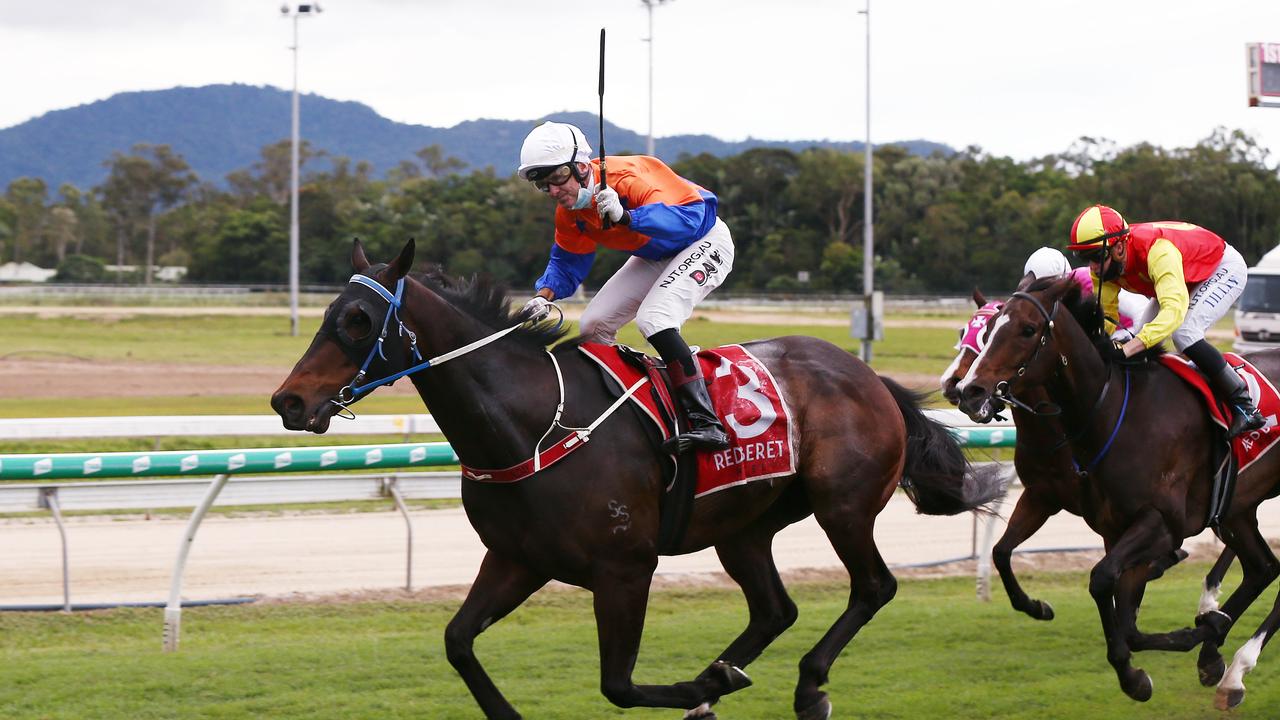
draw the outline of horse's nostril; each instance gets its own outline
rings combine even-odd
[[[962,390],[962,397],[969,399],[973,399],[981,397],[986,394],[986,389],[976,384],[971,383]]]
[[[300,397],[292,393],[278,393],[272,396],[271,403],[272,408],[285,420],[295,420],[301,415],[304,405]]]

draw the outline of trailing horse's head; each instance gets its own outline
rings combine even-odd
[[[389,264],[370,264],[359,239],[353,242],[351,262],[354,273],[352,280],[328,307],[322,324],[309,347],[271,399],[271,406],[281,417],[287,429],[323,433],[327,431],[331,417],[360,396],[347,394],[362,374],[371,372],[391,374],[408,365],[408,350],[395,313],[400,299],[397,293],[413,262],[415,247],[413,239],[408,241],[397,258]]]
[[[1047,278],[1023,284],[1005,304],[1000,313],[990,320],[986,343],[957,387],[959,394],[959,408],[977,422],[988,422],[995,413],[993,404],[1026,387],[1043,385],[1062,362],[1054,332],[1054,323],[1069,314],[1059,311],[1064,302],[1077,305],[1081,288],[1071,277]]]
[[[958,341],[954,348],[958,353],[940,378],[943,396],[953,405],[958,405],[960,397],[957,385],[966,374],[984,345],[990,328],[989,321],[1003,306],[1002,302],[989,302],[980,290],[975,288],[972,296],[977,309],[966,324],[960,328]]]

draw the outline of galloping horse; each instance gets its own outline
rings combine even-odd
[[[1137,700],[1148,700],[1153,689],[1148,675],[1131,664],[1131,651],[1149,649],[1187,651],[1203,643],[1198,664],[1202,683],[1218,683],[1217,705],[1222,708],[1238,705],[1244,698],[1243,675],[1255,665],[1262,647],[1280,624],[1280,601],[1225,670],[1219,650],[1234,622],[1280,572],[1280,565],[1257,528],[1256,507],[1280,492],[1280,453],[1268,453],[1242,472],[1217,528],[1220,539],[1241,559],[1244,580],[1221,607],[1198,615],[1195,627],[1152,636],[1137,631],[1136,616],[1151,565],[1175,551],[1183,540],[1205,530],[1210,509],[1213,447],[1221,438],[1210,422],[1202,400],[1183,381],[1157,363],[1106,363],[1093,344],[1106,341],[1092,297],[1082,299],[1079,286],[1069,278],[1043,278],[1014,294],[993,320],[986,345],[958,386],[961,409],[977,420],[990,417],[989,403],[993,401],[1026,402],[1039,387],[1058,408],[1071,455],[1082,462],[1080,513],[1104,539],[1107,553],[1091,572],[1089,590],[1097,605],[1107,645],[1107,656],[1125,693]],[[1280,378],[1280,354],[1266,351],[1249,358],[1267,378]],[[1094,317],[1087,332],[1077,318]]]
[[[581,450],[519,482],[502,484],[465,479],[461,492],[467,515],[487,550],[471,590],[444,633],[447,656],[488,718],[520,718],[473,655],[473,639],[552,579],[592,590],[599,637],[602,693],[615,705],[686,708],[688,717],[715,717],[710,705],[723,695],[751,684],[742,669],[797,619],[797,608],[786,593],[771,555],[772,537],[785,526],[814,514],[852,577],[848,607],[800,663],[793,709],[800,720],[828,718],[832,704],[823,690],[832,663],[855,634],[896,593],[896,583],[874,542],[874,522],[900,482],[922,513],[951,514],[981,508],[1004,491],[998,473],[971,469],[951,434],[921,413],[915,396],[873,372],[848,352],[815,338],[793,336],[745,344],[775,377],[794,421],[796,474],[729,488],[698,499],[678,554],[714,546],[728,574],[742,587],[750,613],[747,626],[696,679],[669,685],[637,685],[632,682],[653,571],[658,561],[659,504],[666,460],[638,413],[614,413],[596,427]],[[321,329],[271,401],[287,428],[323,433],[335,413],[360,394],[365,372],[407,373],[465,467],[503,468],[526,461],[553,428],[584,428],[615,401],[597,368],[570,342],[546,348],[565,334],[546,324],[523,326],[507,307],[505,289],[481,279],[461,284],[438,275],[408,275],[415,254],[412,240],[390,265],[371,265],[357,240],[350,258],[356,275],[328,309]],[[411,367],[419,348],[444,355]]]
[[[1054,515],[1063,510],[1081,516],[1081,480],[1065,441],[1066,434],[1058,417],[1052,414],[1036,414],[1033,409],[1048,404],[1048,396],[1043,387],[1032,387],[1020,399],[1033,410],[1014,404],[1010,409],[1017,431],[1013,462],[1023,491],[1007,521],[1006,530],[993,547],[992,558],[1013,608],[1037,620],[1053,620],[1053,607],[1045,600],[1031,599],[1022,588],[1013,571],[1011,558],[1015,549],[1038,531]],[[959,383],[965,377],[986,341],[991,319],[1003,306],[1003,302],[989,302],[980,290],[975,289],[973,299],[978,309],[961,331],[957,355],[941,377],[942,394],[953,406],[960,403]],[[1235,557],[1230,549],[1225,549],[1205,579],[1201,613],[1216,608],[1216,597],[1223,578]],[[1186,557],[1186,552],[1180,548],[1152,565],[1148,580],[1155,580],[1170,566]],[[995,400],[980,411],[984,417],[1003,409],[1003,403]],[[1020,291],[1034,278],[1029,274],[1019,286]]]

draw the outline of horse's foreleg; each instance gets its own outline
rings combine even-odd
[[[1149,508],[1140,513],[1135,520],[1111,546],[1104,557],[1091,571],[1089,591],[1096,604],[1107,645],[1107,658],[1115,671],[1123,691],[1134,700],[1145,701],[1150,698],[1152,690],[1150,678],[1144,671],[1131,665],[1131,651],[1127,638],[1129,625],[1135,622],[1127,617],[1129,612],[1136,613],[1135,596],[1117,598],[1117,587],[1122,574],[1128,569],[1147,564],[1150,552],[1164,553],[1173,550],[1173,543],[1161,516],[1156,510]],[[1127,614],[1123,617],[1119,614],[1122,609]]]
[[[628,573],[622,576],[604,574],[593,579],[593,599],[599,640],[601,667],[601,691],[609,701],[620,707],[662,707],[692,710],[705,703],[713,702],[720,696],[712,679],[700,679],[668,685],[636,685],[632,678],[642,635],[648,599],[652,568],[649,574]]]
[[[474,638],[494,623],[507,615],[547,582],[547,578],[532,572],[526,567],[489,551],[485,556],[476,579],[462,605],[445,630],[445,647],[448,660],[463,679],[487,718],[517,719],[522,717],[506,700],[491,680],[474,655],[473,646]]]
[[[1021,588],[1011,567],[1011,556],[1014,549],[1040,529],[1048,519],[1060,509],[1054,506],[1033,489],[1027,488],[1022,494],[1009,518],[1006,530],[992,550],[992,558],[1013,608],[1037,620],[1051,620],[1055,616],[1052,607],[1046,601],[1030,598]]]
[[[1280,573],[1280,564],[1257,528],[1256,511],[1251,510],[1233,515],[1226,519],[1220,529],[1221,537],[1240,560],[1243,573],[1241,582],[1220,609],[1207,612],[1197,617],[1197,623],[1211,631],[1198,660],[1198,669],[1201,683],[1209,686],[1222,678],[1225,667],[1219,650],[1234,623],[1261,593]]]

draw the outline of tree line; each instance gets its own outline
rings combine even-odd
[[[976,147],[923,157],[891,145],[874,151],[875,286],[893,293],[965,292],[974,286],[1011,288],[1027,255],[1042,245],[1062,247],[1076,213],[1096,201],[1116,207],[1132,222],[1174,219],[1196,223],[1220,233],[1252,262],[1280,242],[1280,176],[1267,151],[1245,132],[1219,129],[1192,147],[1167,149],[1144,143],[1122,148],[1101,140],[1083,137],[1064,152],[1024,162],[990,155]],[[152,265],[184,265],[192,282],[285,283],[288,264],[290,145],[285,141],[262,148],[259,161],[216,184],[201,178],[167,145],[139,145],[106,159],[107,179],[89,190],[66,185],[54,190],[38,177],[13,180],[0,200],[0,261],[25,261],[58,269],[57,280],[151,282]],[[304,142],[300,149],[301,282],[333,285],[347,279],[350,238],[360,237],[373,257],[391,257],[408,238],[416,238],[419,256],[459,276],[485,272],[517,289],[529,288],[545,266],[552,235],[553,203],[508,171],[472,170],[432,145],[377,179],[368,164],[330,155]],[[672,166],[679,174],[715,192],[737,247],[735,267],[724,287],[740,291],[861,292],[865,156],[831,149],[792,150],[760,148],[727,157],[685,156]],[[628,256],[601,251],[586,284],[597,288]],[[140,266],[137,276],[125,278],[104,273],[104,264]]]

